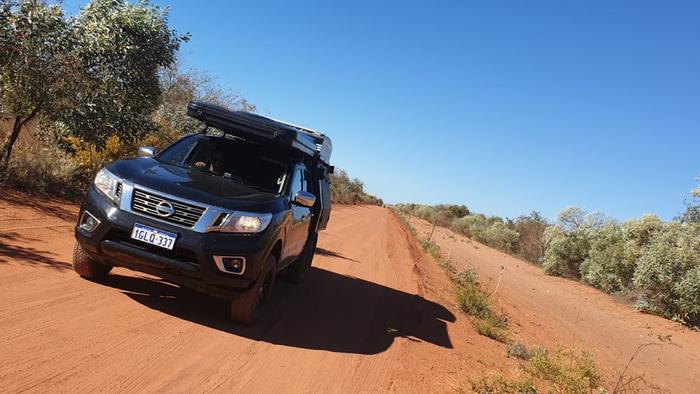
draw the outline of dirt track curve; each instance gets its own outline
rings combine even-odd
[[[278,281],[271,307],[255,327],[245,328],[228,323],[224,302],[179,288],[143,274],[116,268],[104,284],[81,280],[72,270],[70,259],[73,243],[72,229],[77,207],[61,202],[5,192],[0,198],[0,391],[73,392],[119,391],[124,392],[178,391],[315,392],[445,392],[468,386],[469,379],[497,370],[516,371],[518,362],[505,356],[505,346],[475,333],[466,319],[456,311],[449,282],[436,263],[420,253],[388,210],[376,207],[336,207],[329,229],[321,236],[313,270],[304,286],[295,286]],[[656,351],[635,372],[648,372],[656,384],[676,392],[700,388],[697,353],[700,348],[700,335],[658,318],[641,315],[610,301],[608,297],[574,283],[538,275],[534,268],[509,259],[508,272],[501,285],[499,304],[508,312],[516,335],[525,342],[547,345],[571,341],[572,335],[603,358],[604,366],[616,369],[629,350],[651,335],[671,333],[673,344]],[[485,247],[464,243],[454,255],[478,268],[481,274],[493,276],[492,265],[500,264],[504,256]],[[586,324],[580,320],[599,319],[582,309],[579,320],[569,321],[562,310],[577,309],[583,303],[599,303],[604,326]],[[549,305],[540,305],[530,286],[547,291],[561,290]],[[586,330],[610,329],[610,333]],[[530,285],[517,287],[517,280]],[[584,293],[589,299],[576,298]]]

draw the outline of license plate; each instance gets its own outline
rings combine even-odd
[[[177,236],[177,234],[157,229],[137,223],[135,223],[131,234],[131,238],[140,241],[160,247],[170,250],[172,250]]]

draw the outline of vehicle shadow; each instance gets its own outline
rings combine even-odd
[[[134,300],[152,309],[186,320],[225,332],[260,341],[301,348],[360,354],[376,354],[387,350],[398,337],[427,342],[446,348],[452,348],[446,322],[455,322],[455,316],[443,306],[418,296],[377,284],[314,267],[310,270],[306,283],[300,287],[278,280],[273,296],[259,321],[252,327],[240,326],[228,321],[228,302],[199,294],[158,280],[140,276],[111,275],[105,284],[118,289]]]
[[[319,247],[316,247],[315,252],[315,254],[324,256],[333,257],[350,261],[354,262],[358,262],[360,261],[344,256],[343,254],[339,253]]]

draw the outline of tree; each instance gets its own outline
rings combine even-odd
[[[189,39],[188,35],[180,35],[168,27],[168,10],[149,4],[146,0],[133,4],[123,0],[93,0],[71,21],[77,43],[76,52],[82,63],[85,76],[89,83],[75,93],[75,105],[57,113],[51,118],[73,135],[86,142],[102,146],[109,137],[115,135],[126,141],[156,129],[151,116],[159,104],[162,91],[160,76],[161,70],[173,65],[181,43]]]
[[[176,136],[192,132],[200,122],[186,115],[186,105],[193,100],[199,100],[217,104],[233,110],[241,110],[249,112],[256,112],[256,106],[243,98],[237,93],[226,89],[220,86],[213,77],[205,72],[192,69],[183,70],[179,63],[162,70],[160,77],[162,93],[160,102],[153,117],[161,132],[169,135]]]
[[[700,184],[691,192],[691,200],[686,199],[685,202],[686,208],[685,212],[680,215],[679,220],[684,223],[700,223]],[[700,178],[697,180],[700,182]]]
[[[0,113],[3,119],[12,119],[12,127],[5,140],[0,153],[0,168],[6,168],[10,159],[13,147],[21,131],[27,124],[41,115],[59,110],[66,105],[66,100],[75,84],[78,61],[73,52],[74,41],[60,6],[50,5],[40,0],[0,0]]]
[[[181,36],[168,27],[168,11],[145,1],[133,4],[123,0],[93,0],[74,18],[66,19],[60,5],[49,5],[43,0],[0,0],[0,108],[3,118],[15,119],[0,153],[0,167],[7,167],[13,147],[22,129],[30,122],[41,117],[48,129],[75,136],[88,143],[103,146],[108,138],[115,135],[126,141],[155,129],[151,116],[158,105],[162,94],[160,70],[172,66],[181,43],[190,37],[186,35]]]

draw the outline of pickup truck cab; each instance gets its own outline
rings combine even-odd
[[[177,141],[158,154],[151,148],[140,148],[137,158],[116,161],[99,171],[83,202],[75,230],[76,241],[73,257],[74,270],[82,277],[97,281],[104,279],[115,265],[157,276],[171,282],[231,301],[230,313],[233,320],[245,324],[252,323],[271,294],[278,272],[297,284],[302,282],[313,258],[319,231],[326,228],[331,210],[329,177],[334,168],[328,163],[332,149],[330,139],[322,133],[249,113],[234,111],[210,104],[194,102],[188,105],[188,114],[202,121],[200,130]]]

